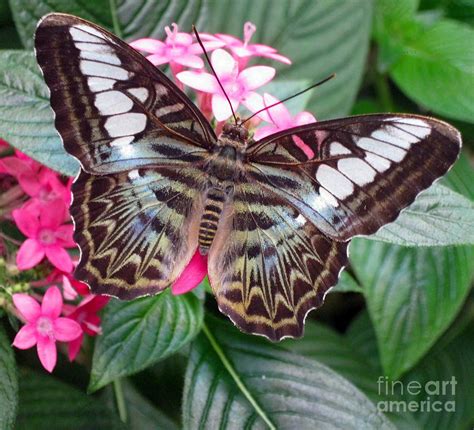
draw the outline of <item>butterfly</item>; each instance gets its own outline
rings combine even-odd
[[[128,299],[159,293],[173,284],[197,250],[208,257],[208,277],[220,310],[245,332],[263,335],[274,341],[302,335],[306,313],[320,305],[348,262],[348,243],[355,236],[373,234],[384,225],[393,221],[419,194],[447,171],[458,157],[461,141],[459,132],[450,125],[429,117],[404,114],[381,114],[357,116],[318,122],[282,131],[255,142],[241,123],[225,125],[218,137],[206,118],[179,88],[139,53],[111,33],[92,23],[70,15],[54,13],[44,17],[37,28],[35,40],[36,56],[51,94],[51,106],[55,113],[55,124],[67,152],[80,161],[81,171],[74,183],[71,212],[75,225],[74,237],[82,254],[74,276],[88,284],[93,292]]]

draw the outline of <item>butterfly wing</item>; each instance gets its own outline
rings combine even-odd
[[[287,130],[263,139],[250,145],[247,159],[249,176],[265,188],[273,192],[296,208],[322,232],[335,240],[344,241],[356,235],[366,235],[374,233],[382,226],[395,220],[401,210],[413,202],[418,194],[447,172],[458,156],[461,143],[459,132],[448,124],[428,117],[399,114],[382,114],[352,117],[315,123]]]
[[[209,252],[208,263],[209,279],[221,311],[230,317],[237,326],[244,331],[263,335],[273,340],[279,340],[285,336],[297,337],[302,335],[305,316],[312,309],[321,305],[327,290],[337,282],[339,274],[347,262],[347,243],[334,241],[323,234],[293,207],[275,193],[261,188],[252,183],[241,183],[235,186],[233,204],[225,209],[216,236]]]
[[[90,173],[102,174],[130,170],[138,167],[177,164],[200,161],[215,142],[216,137],[208,122],[181,90],[139,53],[109,32],[89,22],[70,15],[53,13],[43,18],[36,31],[35,44],[37,59],[51,93],[51,105],[55,113],[55,125],[61,136],[66,150],[80,161],[83,169]]]
[[[156,169],[140,169],[108,175],[91,175],[82,171],[73,185],[74,198],[71,211],[75,224],[74,238],[81,248],[81,258],[75,273],[76,277],[88,283],[94,293],[112,295],[125,299],[156,293],[171,285],[178,277],[197,249],[199,223],[202,206],[199,189],[202,184],[202,173],[190,167],[177,169],[173,167]]]

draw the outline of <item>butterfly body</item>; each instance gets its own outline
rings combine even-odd
[[[226,124],[219,138],[201,112],[175,84],[130,46],[99,26],[70,15],[51,14],[42,19],[36,32],[35,44],[37,59],[51,93],[51,105],[55,113],[55,125],[68,152],[80,161],[82,169],[74,184],[71,211],[75,225],[74,237],[82,254],[74,276],[90,285],[93,293],[112,295],[125,300],[158,293],[174,284],[197,250],[208,255],[208,277],[219,307],[243,331],[263,335],[273,340],[302,335],[306,313],[320,305],[346,265],[349,240],[355,236],[372,234],[398,216],[420,193],[448,171],[459,155],[461,140],[459,132],[444,122],[428,117],[406,114],[375,114],[321,121],[281,131],[256,142],[248,138],[247,130],[241,125]]]

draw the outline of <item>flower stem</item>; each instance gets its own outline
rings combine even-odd
[[[121,379],[119,378],[118,378],[113,381],[114,392],[118,411],[119,415],[121,421],[125,423],[127,422],[127,412]]]
[[[387,75],[383,74],[377,72],[375,76],[375,85],[378,97],[384,111],[389,112],[394,112],[395,108],[390,89],[388,82]]]
[[[249,391],[238,374],[237,373],[228,359],[214,336],[210,331],[206,324],[203,322],[203,331],[221,362],[243,394],[258,414],[268,426],[271,430],[276,430],[275,426],[265,412],[260,406],[256,400]]]
[[[123,38],[118,19],[117,12],[117,8],[115,0],[109,0],[109,4],[112,20],[114,32],[117,37],[122,38]]]

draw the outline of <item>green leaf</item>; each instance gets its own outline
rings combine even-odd
[[[418,36],[407,41],[402,48],[404,53],[390,69],[390,75],[405,94],[413,100],[436,113],[452,118],[469,122],[474,122],[474,69],[472,65],[474,61],[474,29],[453,21],[443,20],[419,33]]]
[[[436,184],[418,196],[414,203],[404,210],[396,221],[384,227],[370,238],[373,239],[405,246],[442,246],[451,245],[474,244],[474,202],[442,185]]]
[[[362,284],[370,315],[375,328],[383,368],[389,377],[396,378],[415,365],[434,343],[453,320],[458,312],[469,290],[474,268],[474,249],[470,247],[436,248],[406,248],[374,241],[355,239],[351,245],[351,259],[358,278]]]
[[[287,351],[283,348],[258,338],[242,334],[230,325],[211,319],[209,328],[205,327],[202,333],[193,344],[185,381],[183,412],[183,425],[185,429],[210,428],[264,428],[265,424],[270,428],[319,428],[372,429],[393,428],[385,418],[359,390],[345,379],[318,362]]]
[[[361,293],[363,292],[362,288],[356,281],[347,271],[343,271],[340,276],[339,280],[335,286],[328,291],[331,293],[343,293],[350,292]]]
[[[350,111],[360,84],[367,54],[372,14],[372,2],[364,0],[355,0],[340,2],[336,5],[333,0],[296,0],[281,2],[275,2],[271,0],[261,0],[257,2],[253,0],[223,0],[213,3],[209,25],[205,30],[209,32],[224,32],[241,37],[244,21],[251,21],[258,27],[251,43],[263,43],[274,47],[293,61],[292,66],[282,65],[273,61],[269,63],[280,71],[276,79],[301,79],[315,82],[326,77],[335,72],[336,78],[316,89],[307,108],[319,119],[342,116]]]
[[[86,395],[77,389],[54,378],[25,369],[20,372],[20,400],[19,411],[15,430],[25,430],[78,429],[114,429],[121,430],[125,428],[118,418],[107,409],[102,402],[98,402],[96,397]]]
[[[147,399],[136,390],[131,383],[127,382],[124,385],[124,392],[129,418],[128,422],[130,430],[155,429],[178,430],[177,424],[167,417],[163,412],[158,409]]]
[[[16,364],[14,355],[10,340],[8,338],[1,324],[0,325],[0,411],[0,429],[13,429],[17,410],[18,400],[18,384]]]
[[[33,53],[21,51],[0,51],[0,135],[12,145],[33,158],[53,169],[70,176],[74,176],[77,172],[79,165],[76,160],[65,152],[60,138],[53,125],[53,113],[49,104],[49,93],[36,62]]]
[[[202,303],[193,293],[174,297],[168,289],[157,296],[145,298],[127,302],[117,300],[110,303],[105,309],[102,326],[103,334],[97,338],[93,359],[89,390],[94,391],[104,386],[119,377],[135,373],[181,349],[185,345],[200,331],[203,317],[203,310]]]
[[[468,157],[462,152],[460,157],[448,174],[441,180],[443,184],[474,201],[474,170]]]
[[[341,335],[325,325],[307,320],[304,337],[300,339],[289,339],[282,342],[283,346],[301,355],[321,362],[354,384],[360,389],[376,404],[386,398],[381,395],[377,382],[383,374],[377,359],[374,364],[368,363],[367,358],[363,352],[359,350],[360,345],[352,342],[351,335]],[[412,415],[408,412],[402,413],[390,413],[386,416],[399,428],[414,430],[419,428]],[[375,339],[371,326],[370,335]]]
[[[38,20],[44,15],[51,12],[61,12],[76,15],[91,21],[114,32],[120,37],[126,40],[132,40],[142,37],[164,38],[165,34],[164,28],[174,22],[179,24],[183,31],[190,31],[192,23],[203,28],[210,7],[208,3],[197,0],[176,0],[165,2],[153,0],[146,0],[139,2],[132,0],[115,1],[111,0],[96,0],[92,2],[86,2],[79,0],[11,0],[11,7],[18,31],[25,47],[33,48],[33,36]]]

